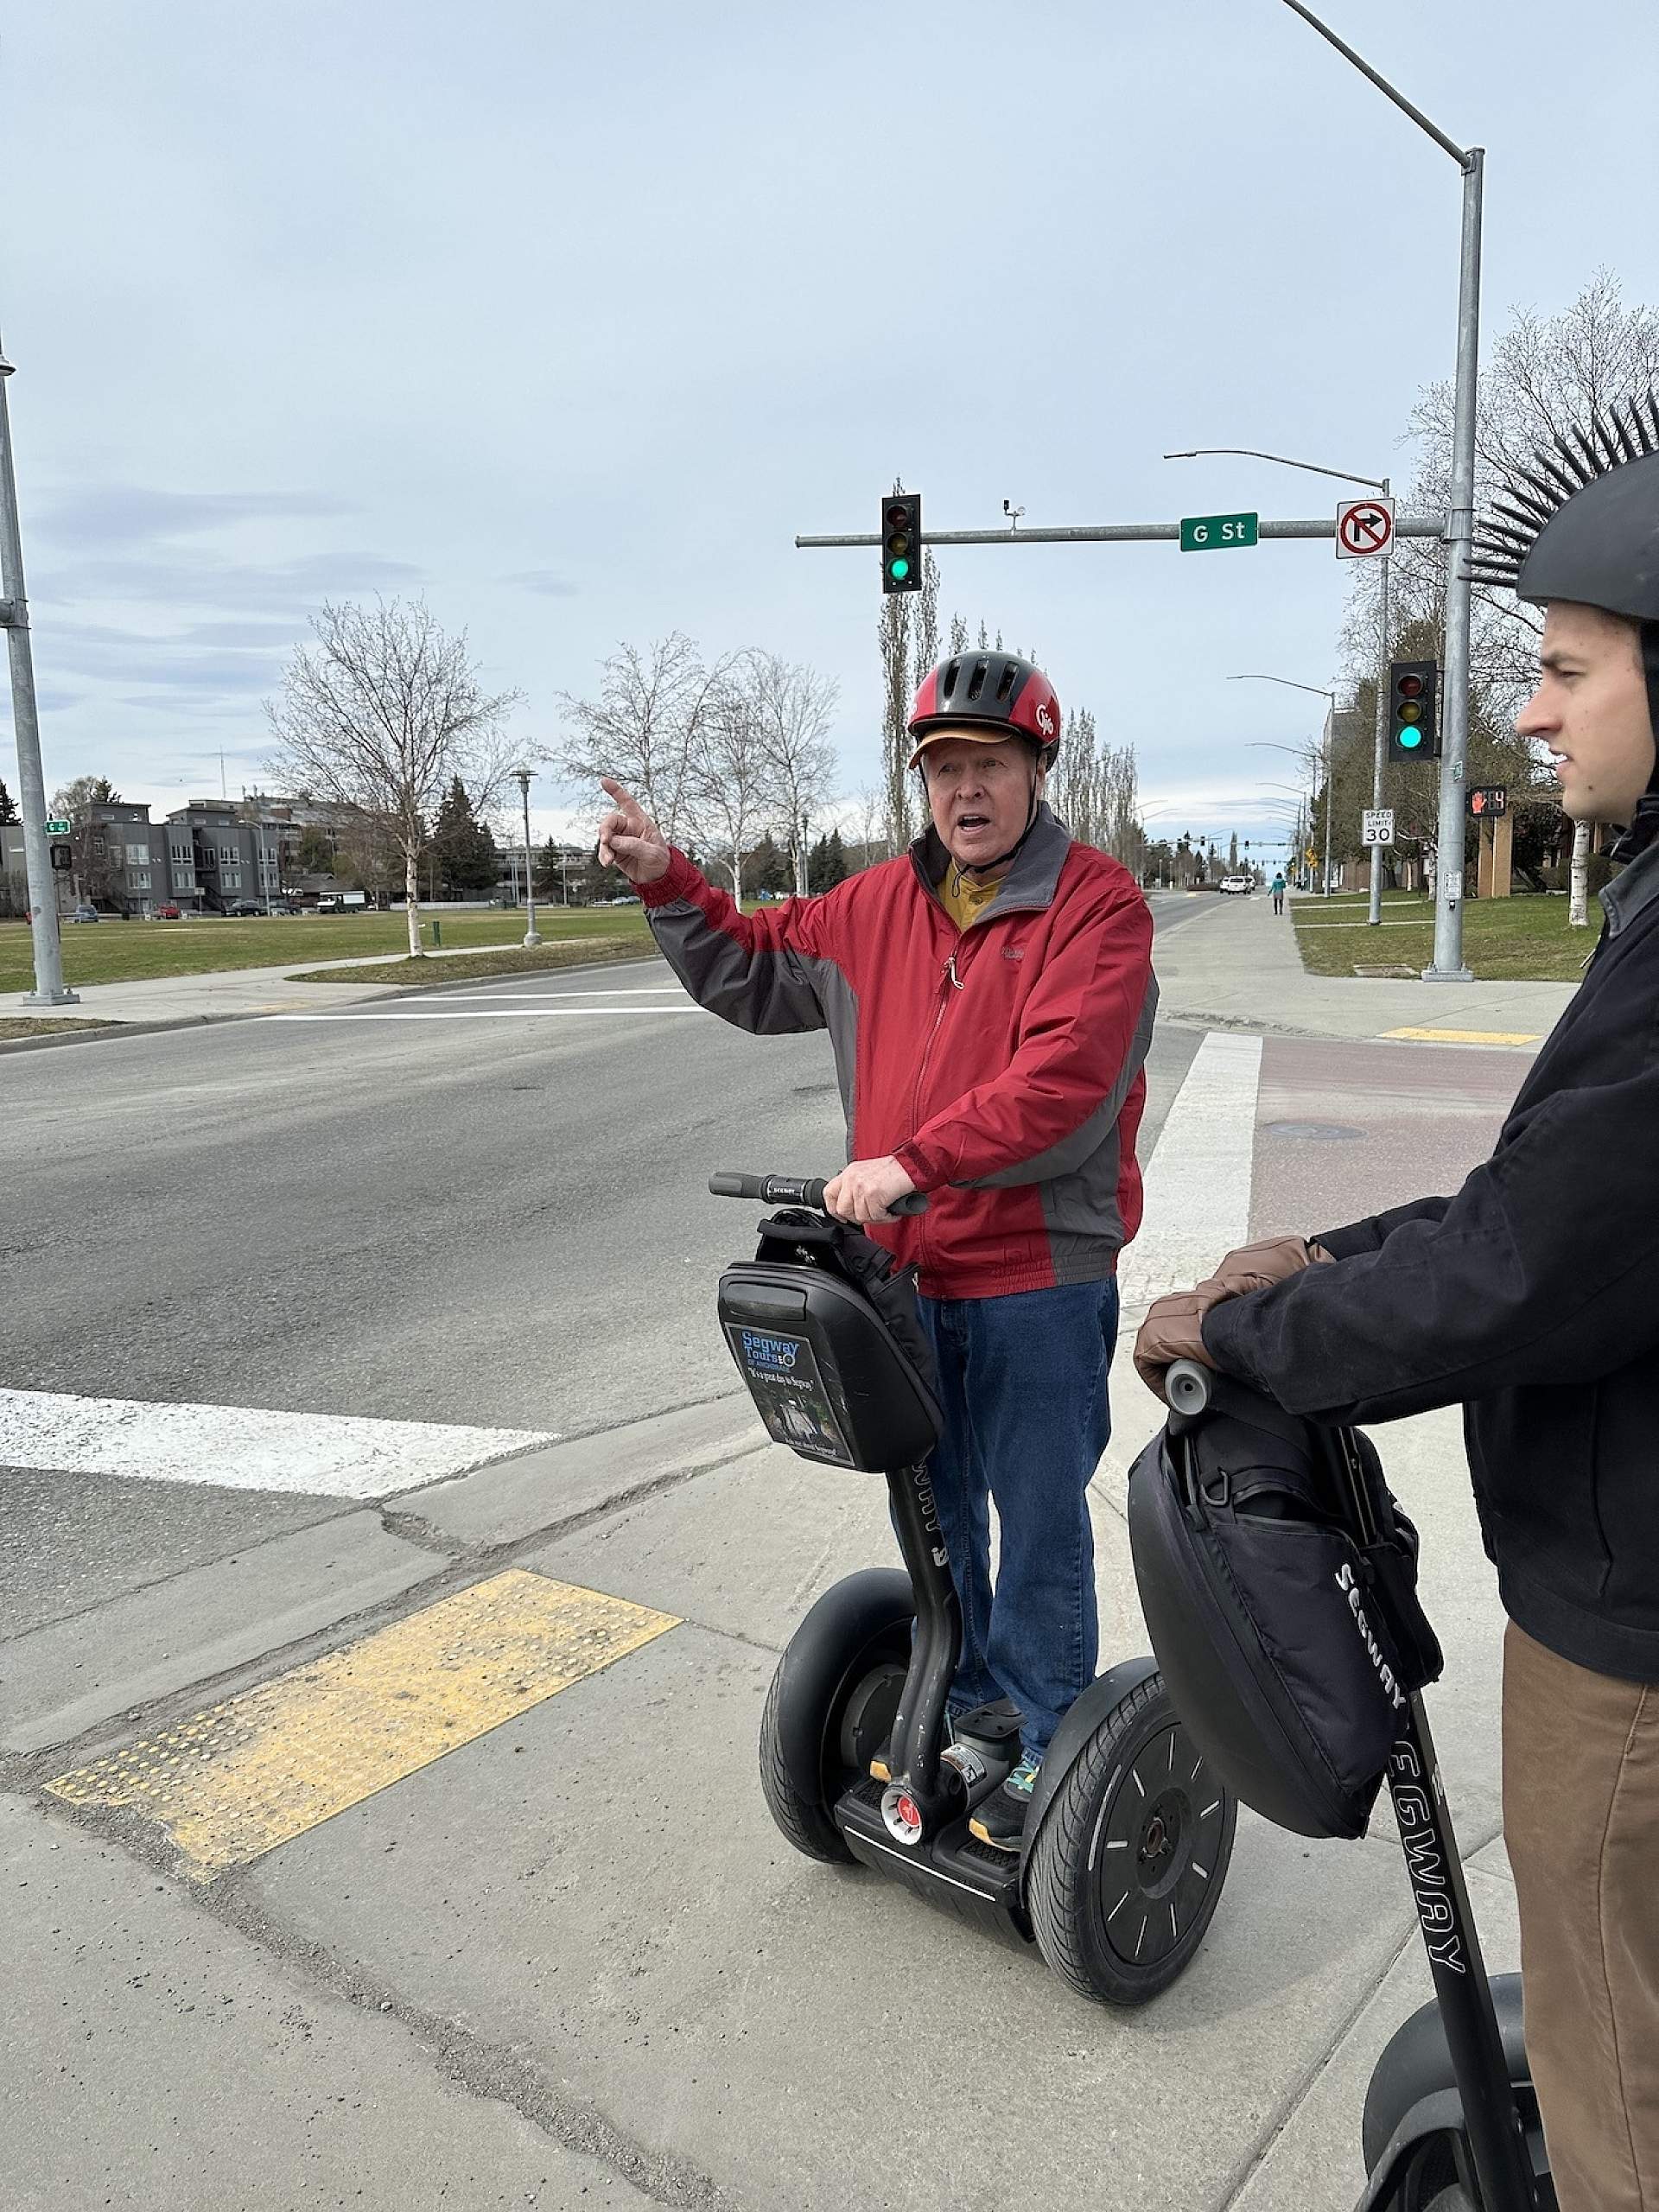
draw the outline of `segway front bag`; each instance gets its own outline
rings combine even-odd
[[[1216,1376],[1205,1421],[1192,1426],[1177,1414],[1138,1458],[1130,1477],[1128,1514],[1137,1582],[1155,1654],[1177,1709],[1193,1739],[1236,1796],[1279,1826],[1309,1837],[1355,1838],[1364,1834],[1408,1697],[1441,1671],[1441,1651],[1416,1597],[1417,1534],[1387,1489],[1375,1449],[1363,1435],[1318,1429],[1234,1381]],[[1343,1478],[1363,1484],[1376,1538],[1362,1546],[1344,1525]]]

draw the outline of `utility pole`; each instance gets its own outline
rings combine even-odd
[[[0,623],[6,630],[33,945],[35,988],[22,999],[26,1006],[54,1006],[79,1003],[78,995],[66,988],[63,982],[56,893],[47,830],[47,804],[41,762],[6,386],[14,368],[0,349]]]
[[[1284,2],[1351,63],[1459,165],[1463,175],[1451,500],[1445,533],[1449,557],[1446,609],[1444,721],[1439,799],[1434,952],[1423,980],[1470,982],[1462,951],[1462,871],[1469,715],[1471,589],[1468,557],[1473,520],[1484,149],[1460,147],[1300,0]]]

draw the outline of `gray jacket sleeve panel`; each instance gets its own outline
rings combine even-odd
[[[1159,998],[1157,981],[1150,976],[1131,1045],[1111,1088],[1097,1107],[1076,1130],[1040,1154],[991,1174],[973,1179],[966,1187],[1007,1187],[1046,1182],[1076,1173],[1109,1140],[1126,1099],[1147,1057]],[[1117,1167],[1114,1158],[1112,1175],[1115,1190]]]
[[[709,922],[698,906],[684,899],[649,910],[647,918],[655,940],[671,968],[699,1005],[739,1027],[754,1034],[786,1034],[823,1028],[827,1018],[814,983],[813,971],[820,963],[803,959],[787,946],[770,945],[749,950]]]

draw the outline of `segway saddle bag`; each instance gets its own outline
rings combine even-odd
[[[1344,1440],[1292,1416],[1242,1385],[1217,1377],[1208,1414],[1188,1424],[1176,1417],[1138,1458],[1129,1479],[1128,1520],[1137,1582],[1155,1654],[1175,1705],[1194,1740],[1238,1798],[1281,1827],[1306,1836],[1354,1839],[1364,1834],[1407,1697],[1440,1672],[1440,1649],[1416,1599],[1416,1532],[1392,1500],[1370,1440],[1344,1433],[1358,1463],[1345,1470],[1337,1458]],[[1375,1540],[1359,1541],[1344,1502],[1357,1479],[1363,1489]]]
[[[756,1260],[732,1264],[721,1276],[718,1300],[720,1321],[737,1366],[772,1438],[809,1459],[878,1473],[920,1463],[930,1454],[943,1428],[931,1354],[910,1279],[874,1241],[845,1225],[804,1215],[777,1217],[765,1225]]]

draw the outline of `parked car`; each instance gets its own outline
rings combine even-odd
[[[155,917],[161,919],[177,920],[183,918],[182,911],[176,904],[166,903],[155,909]]]
[[[1255,887],[1254,878],[1248,874],[1236,874],[1228,875],[1222,880],[1219,888],[1223,895],[1249,895],[1253,893]]]
[[[364,911],[367,904],[365,893],[348,891],[344,893],[319,894],[316,910],[319,914],[335,914]]]
[[[226,916],[232,918],[255,918],[262,916],[265,910],[258,901],[246,899],[240,899],[230,902],[225,909]]]
[[[84,900],[74,908],[70,917],[71,921],[77,924],[96,924],[101,918],[97,909]]]

